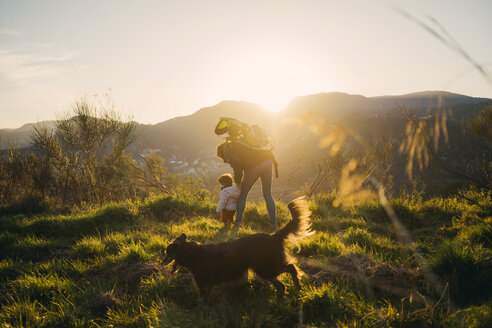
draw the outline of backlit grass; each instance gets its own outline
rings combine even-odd
[[[206,194],[188,193],[169,195],[140,201],[116,203],[72,214],[3,215],[0,219],[0,327],[295,327],[302,323],[306,327],[488,327],[491,322],[492,282],[491,249],[492,214],[491,195],[470,191],[465,195],[476,204],[457,198],[436,198],[427,200],[417,197],[403,197],[392,201],[392,206],[414,242],[414,246],[405,244],[381,205],[375,200],[354,203],[342,208],[332,206],[335,195],[318,195],[310,201],[314,234],[296,242],[288,241],[287,246],[298,259],[298,264],[303,273],[301,280],[302,290],[297,292],[289,275],[281,275],[280,280],[286,284],[288,294],[282,299],[277,299],[274,288],[251,273],[246,282],[215,287],[208,304],[198,304],[198,292],[187,269],[183,267],[177,275],[170,275],[170,267],[159,266],[168,243],[181,233],[186,233],[189,238],[204,243],[219,243],[257,232],[269,232],[268,215],[263,203],[248,203],[242,225],[237,231],[214,218],[214,204]],[[280,227],[290,219],[286,203],[276,202]],[[449,286],[443,294],[428,277],[435,277],[441,286]]]

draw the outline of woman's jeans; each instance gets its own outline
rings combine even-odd
[[[242,218],[246,203],[247,196],[250,190],[258,179],[261,178],[263,195],[270,218],[270,223],[274,225],[277,223],[275,209],[275,203],[271,193],[272,181],[272,167],[273,165],[271,160],[266,160],[254,168],[250,169],[244,170],[243,180],[241,186],[241,193],[238,199],[236,209],[237,207],[237,212],[235,224],[237,226],[241,225]]]

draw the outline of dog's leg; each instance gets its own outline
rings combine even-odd
[[[294,284],[297,289],[301,289],[298,277],[298,272],[296,266],[293,264],[288,264],[286,270],[286,272],[290,274]]]
[[[284,296],[285,294],[285,285],[280,281],[276,278],[273,278],[269,280],[274,286],[276,288],[277,296],[278,297],[280,298]]]

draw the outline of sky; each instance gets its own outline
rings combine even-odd
[[[97,99],[109,92],[120,113],[141,123],[153,124],[178,116],[188,115],[204,107],[212,106],[224,100],[240,100],[255,103],[271,111],[282,110],[295,96],[334,91],[367,96],[395,95],[427,90],[442,90],[475,96],[492,98],[492,83],[488,74],[492,69],[492,0],[415,0],[411,1],[347,0],[343,1],[321,0],[264,0],[128,1],[122,0],[48,1],[0,0],[0,128],[16,128],[26,123],[54,119],[62,113],[69,111],[74,101],[84,96]],[[447,44],[427,30],[418,21],[445,37]],[[484,69],[487,74],[480,73],[473,62]],[[465,55],[456,49],[455,43],[465,51]],[[402,11],[414,18],[409,19]]]

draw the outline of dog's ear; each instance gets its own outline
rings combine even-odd
[[[177,239],[185,241],[187,237],[183,232]]]

